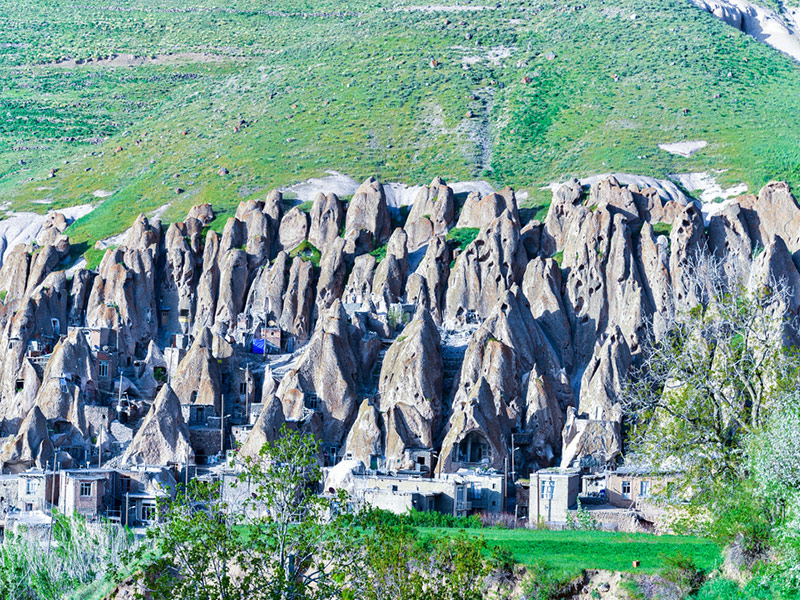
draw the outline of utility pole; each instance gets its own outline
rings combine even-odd
[[[511,450],[512,470],[511,468],[512,476],[512,481],[516,478],[515,463],[515,451],[514,432],[511,435]]]
[[[504,476],[503,497],[503,501],[501,509],[501,512],[505,512],[506,510],[507,488],[508,478],[508,457],[506,456],[504,460]]]
[[[129,491],[126,491],[125,512],[125,525],[126,529],[128,527],[129,517]]]
[[[220,427],[220,432],[221,436],[220,445],[220,454],[221,460],[224,455],[224,436],[225,432],[224,427],[225,398],[223,393],[221,396]]]

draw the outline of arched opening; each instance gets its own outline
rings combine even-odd
[[[477,431],[472,431],[463,438],[458,446],[458,462],[478,464],[484,462],[491,462],[492,458],[491,446],[486,438]]]

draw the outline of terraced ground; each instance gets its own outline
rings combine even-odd
[[[208,0],[138,0],[88,4],[64,0],[20,0],[4,5],[0,20],[0,199],[6,208],[40,211],[88,202],[101,206],[72,226],[69,233],[80,249],[126,228],[137,213],[159,210],[165,220],[183,219],[188,206],[205,200],[228,212],[243,199],[261,196],[269,189],[335,169],[359,179],[373,174],[385,181],[426,182],[438,174],[451,181],[479,178],[529,191],[529,205],[548,201],[542,185],[574,175],[621,171],[662,177],[675,172],[718,171],[721,184],[746,183],[752,191],[773,178],[800,184],[800,65],[693,7],[687,0],[540,2],[463,3],[457,6],[416,5],[412,0],[230,1],[222,4]],[[689,158],[667,154],[658,143],[705,139],[709,145]]]

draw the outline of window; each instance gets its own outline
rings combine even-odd
[[[304,397],[304,404],[306,408],[316,411],[320,411],[320,403],[317,394],[311,393],[307,393]]]
[[[629,481],[622,481],[622,498],[625,499],[631,499],[631,482]]]
[[[99,363],[99,375],[102,379],[108,377],[109,369],[109,364],[108,360],[101,360]]]
[[[640,496],[644,498],[646,498],[650,496],[650,486],[651,482],[649,481],[642,481],[640,485]]]
[[[80,497],[91,497],[92,493],[92,482],[80,482]]]
[[[144,521],[151,521],[155,520],[156,516],[156,508],[155,504],[149,503],[143,503],[141,507],[141,519]]]
[[[26,494],[30,495],[36,493],[38,489],[38,481],[34,479],[27,479],[26,484]]]
[[[240,393],[241,394],[243,395],[247,393],[247,382],[245,381],[241,382],[240,383],[240,387],[239,385]]]
[[[555,480],[545,480],[541,482],[541,498],[544,499],[553,500],[554,494]]]

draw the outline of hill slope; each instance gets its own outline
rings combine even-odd
[[[190,205],[207,200],[223,211],[268,189],[336,169],[360,179],[372,173],[388,181],[424,182],[439,174],[452,181],[479,177],[533,191],[536,199],[550,196],[538,187],[574,175],[622,171],[662,177],[677,172],[725,171],[718,177],[725,186],[743,182],[753,191],[772,178],[799,183],[800,133],[795,117],[800,111],[800,65],[686,2],[677,0],[624,0],[611,6],[594,0],[568,5],[534,2],[504,2],[497,5],[421,6],[406,2],[310,2],[282,0],[265,11],[263,3],[238,0],[221,9],[208,0],[127,2],[113,7],[77,7],[66,1],[20,0],[0,16],[6,40],[0,47],[0,101],[5,118],[0,126],[0,196],[15,209],[37,210],[100,201],[103,192],[114,192],[101,206],[70,229],[74,243],[90,243],[122,230],[136,213],[162,207],[167,220],[181,219]],[[658,144],[704,140],[709,144],[689,158],[666,153]]]

